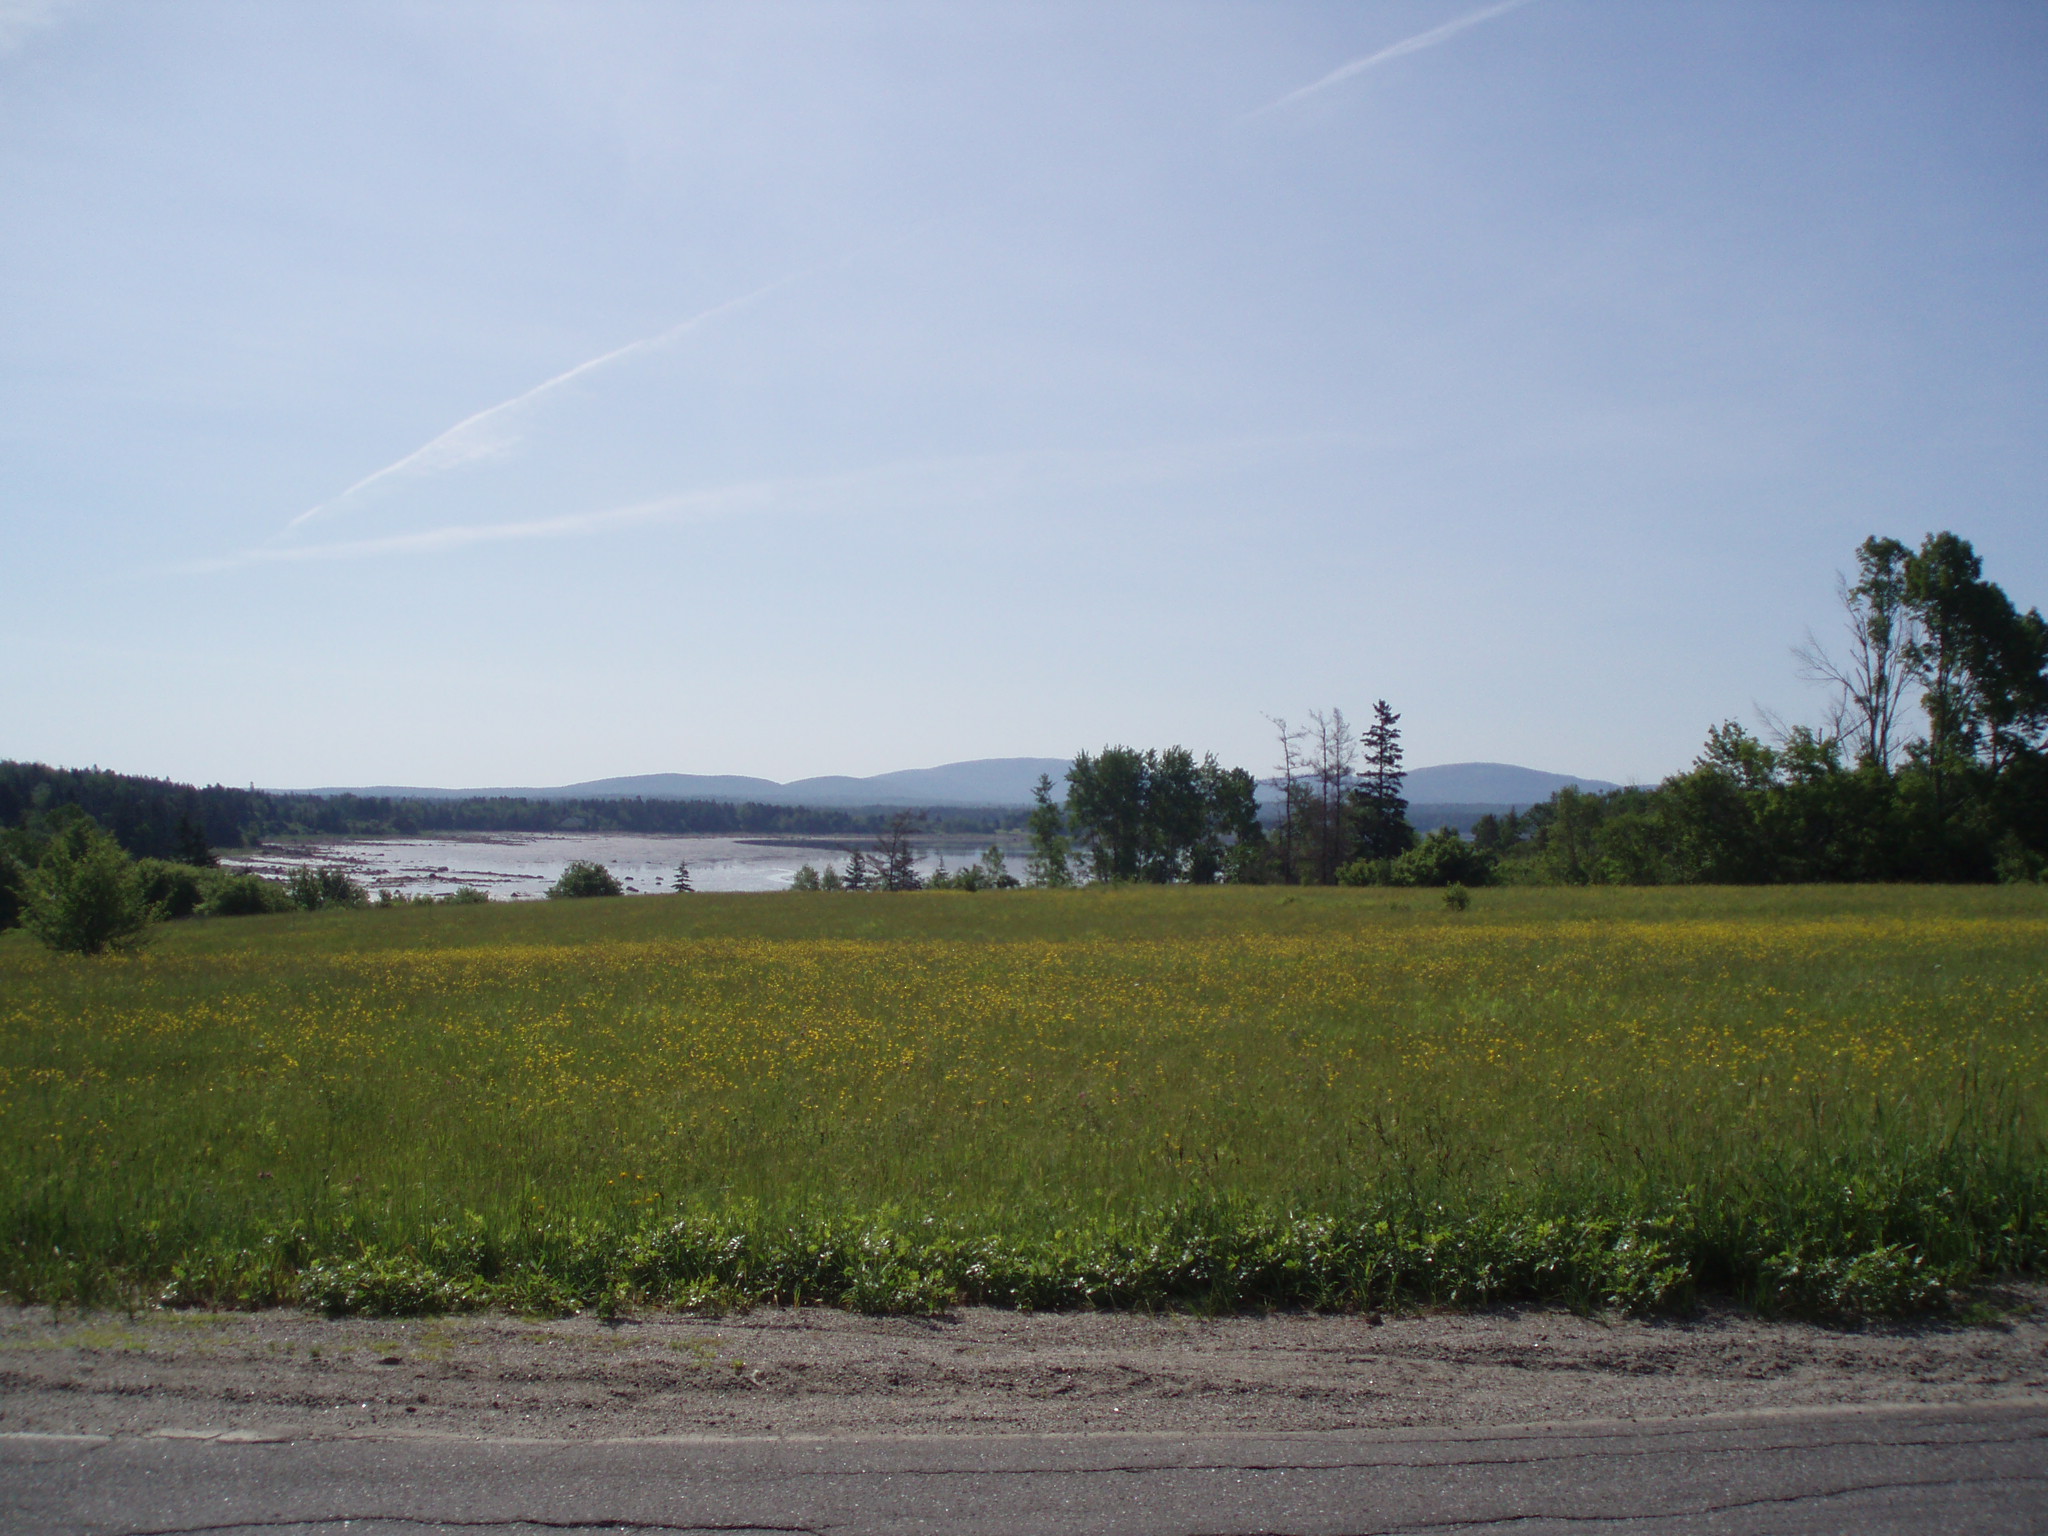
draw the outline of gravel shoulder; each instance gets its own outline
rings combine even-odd
[[[658,1314],[609,1324],[590,1317],[546,1321],[501,1315],[405,1320],[328,1319],[304,1313],[61,1313],[41,1308],[0,1308],[0,1433],[223,1434],[236,1438],[416,1435],[566,1439],[694,1435],[1225,1433],[1502,1425],[1882,1404],[2020,1402],[2048,1397],[2048,1286],[1997,1291],[1993,1324],[1918,1323],[1839,1330],[1710,1310],[1678,1322],[1587,1318],[1539,1307],[1446,1315],[1201,1317],[1127,1314],[1028,1314],[972,1308],[934,1319],[873,1318],[820,1309],[774,1309],[714,1318]]]

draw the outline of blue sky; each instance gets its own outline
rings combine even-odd
[[[1496,759],[1625,781],[1681,768],[1720,718],[1819,715],[1789,648],[1833,623],[1833,579],[1863,535],[1956,528],[2021,605],[2048,604],[2048,7],[2032,4],[1643,4],[1638,0],[1197,5],[324,4],[0,0],[0,501],[6,556],[0,755],[238,783],[548,783],[632,772],[866,773],[959,759],[1180,741],[1263,771],[1273,755],[1265,716],[1388,698],[1404,714],[1412,762]]]

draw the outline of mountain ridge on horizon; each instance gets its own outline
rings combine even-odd
[[[861,777],[840,775],[817,776],[784,783],[750,776],[663,773],[603,778],[563,786],[448,789],[407,786],[327,787],[289,793],[428,799],[507,797],[531,799],[655,799],[727,801],[810,806],[1014,806],[1028,803],[1040,773],[1062,782],[1069,759],[1019,757],[970,760]],[[1419,767],[1406,773],[1407,797],[1413,805],[1524,806],[1541,803],[1567,785],[1594,792],[1619,787],[1611,782],[1500,763],[1468,762]]]

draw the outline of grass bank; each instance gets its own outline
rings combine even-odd
[[[1924,1310],[1985,1273],[2039,1269],[2048,1250],[2048,891],[1858,887],[1761,890],[1499,890],[1452,914],[1430,892],[1246,889],[681,897],[283,916],[173,925],[140,955],[82,962],[0,937],[0,1285],[21,1300],[308,1301],[341,1310],[403,1311],[491,1303],[549,1307],[807,1301],[917,1309],[960,1299],[1024,1305],[1365,1306],[1539,1298],[1656,1309],[1708,1288],[1778,1312],[1850,1315]]]

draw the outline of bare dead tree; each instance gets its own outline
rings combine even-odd
[[[1340,709],[1333,709],[1327,714],[1320,710],[1310,711],[1307,735],[1313,754],[1307,767],[1312,800],[1310,837],[1317,883],[1327,884],[1335,882],[1337,869],[1344,863],[1351,839],[1347,798],[1357,773],[1357,742]]]
[[[1853,584],[1838,575],[1837,585],[1848,643],[1845,654],[1837,660],[1809,631],[1805,644],[1795,649],[1804,679],[1829,685],[1833,693],[1826,730],[1834,739],[1844,741],[1860,759],[1890,772],[1903,748],[1899,724],[1916,686],[1913,663],[1919,644],[1919,627],[1906,597],[1906,564],[1910,554],[1898,541],[1872,538],[1858,548],[1859,579]]]
[[[1281,756],[1274,778],[1266,781],[1282,795],[1281,822],[1279,830],[1279,864],[1282,883],[1299,884],[1300,874],[1297,856],[1299,837],[1299,797],[1303,766],[1301,750],[1306,731],[1291,728],[1285,718],[1266,716],[1277,732]]]

